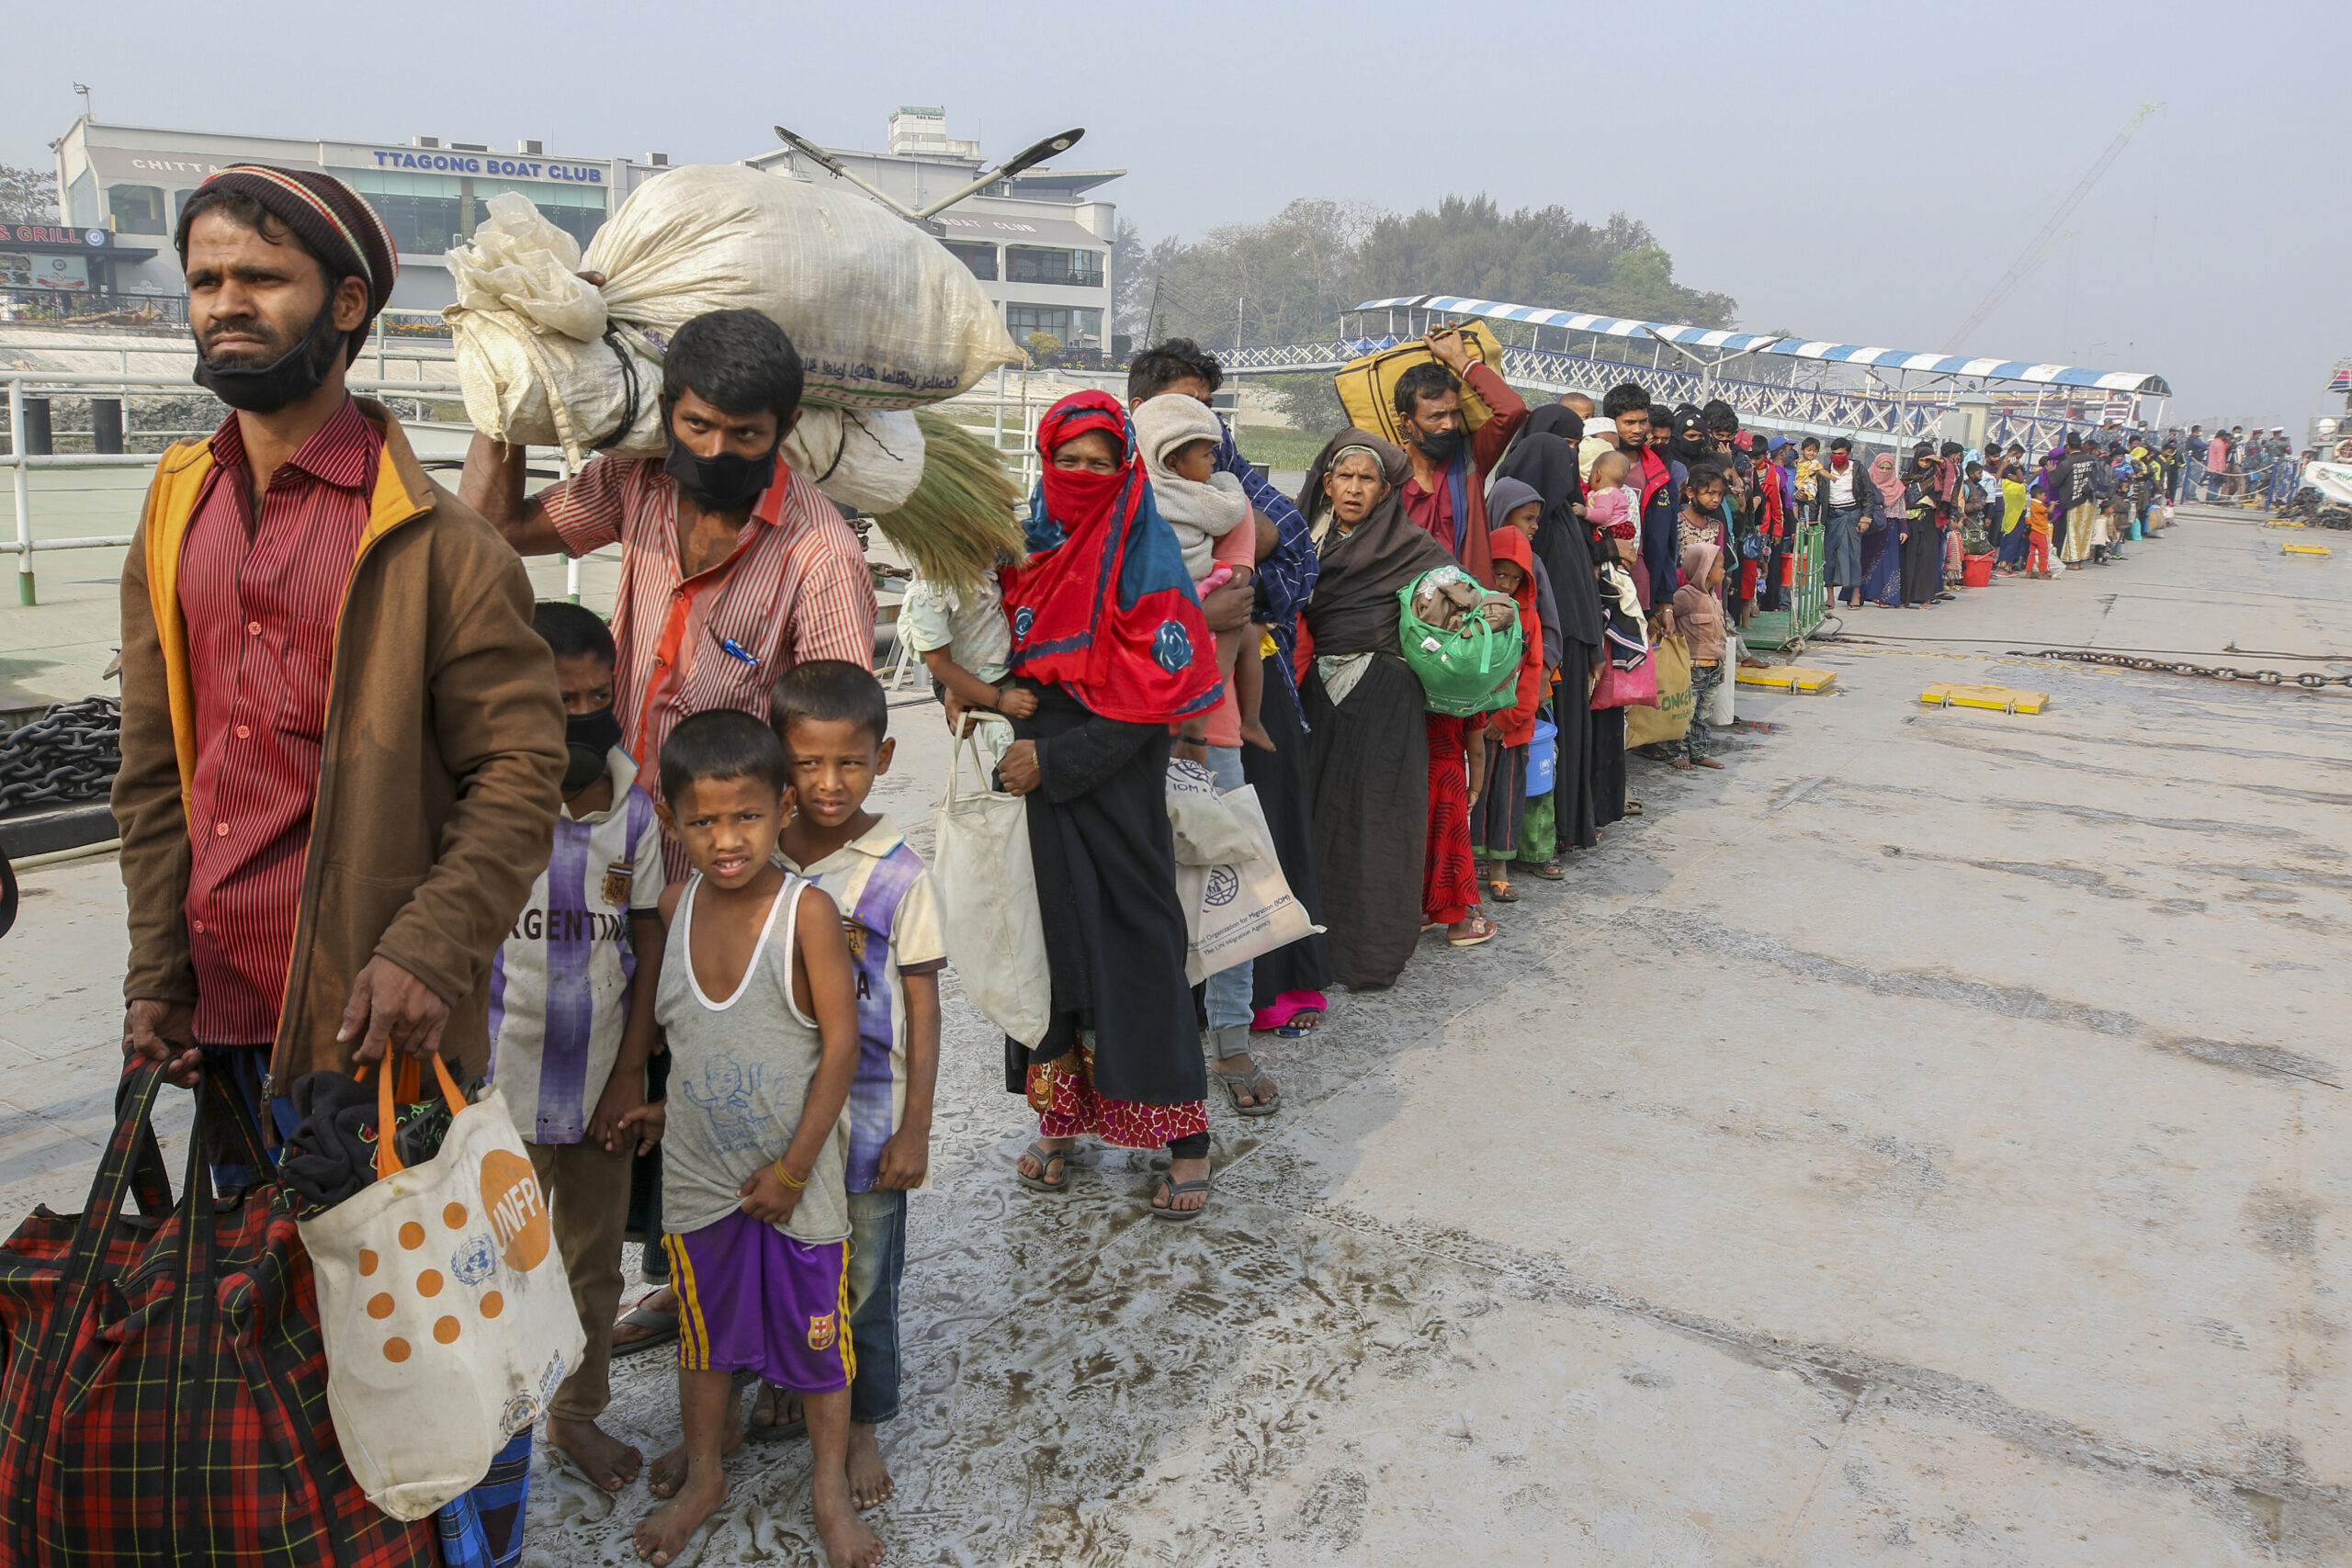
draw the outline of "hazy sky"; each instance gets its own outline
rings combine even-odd
[[[103,122],[356,140],[545,141],[549,153],[730,161],[767,148],[778,121],[826,144],[879,148],[894,105],[945,104],[952,130],[999,155],[1074,124],[1089,137],[1065,164],[1131,171],[1105,191],[1150,239],[1268,215],[1297,195],[1363,199],[1402,209],[1482,189],[1508,207],[1558,203],[1587,218],[1622,209],[1648,222],[1674,255],[1681,281],[1735,295],[1743,326],[1844,341],[2160,372],[2179,393],[2167,418],[2290,423],[2341,407],[2323,392],[2333,360],[2352,354],[2352,215],[2338,159],[2352,12],[2338,0],[2293,5],[1729,6],[1432,5],[1101,6],[992,3],[749,6],[411,4],[364,8],[246,0],[237,6],[10,6],[10,92],[0,99],[0,163],[40,163],[80,108],[70,84],[88,83]],[[2165,102],[2065,226],[2074,232],[1965,344],[1948,341],[2143,99]]]

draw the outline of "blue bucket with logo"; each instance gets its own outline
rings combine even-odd
[[[1558,728],[1549,718],[1539,716],[1534,724],[1529,749],[1525,794],[1531,798],[1549,793],[1555,786],[1558,750],[1556,742]]]

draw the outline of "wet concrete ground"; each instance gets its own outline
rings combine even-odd
[[[1680,775],[1636,760],[1634,788],[1649,810],[1502,911],[1503,938],[1469,953],[1429,944],[1393,991],[1340,997],[1320,1036],[1266,1048],[1289,1104],[1271,1122],[1213,1111],[1218,1182],[1208,1219],[1185,1228],[1148,1221],[1143,1158],[1106,1154],[1057,1199],[1017,1190],[1010,1165],[1033,1126],[1001,1086],[1001,1044],[953,998],[933,1156],[938,1187],[911,1202],[904,1412],[885,1438],[900,1492],[873,1520],[899,1562],[971,1563],[2319,1563],[2352,1561],[2352,1428],[2346,1417],[2347,959],[2352,907],[2352,698],[2005,660],[2011,647],[2352,650],[2352,545],[2320,561],[2281,557],[2282,531],[2200,518],[2106,570],[1998,586],[1927,612],[1860,611],[1852,633],[1952,641],[1816,647],[1805,660],[1838,671],[1834,695],[1739,698],[1768,728],[1730,737],[1724,772]],[[77,1206],[109,1113],[122,907],[107,860],[31,873],[25,924],[0,953],[0,1204]],[[804,1444],[746,1445],[700,1562],[812,1562]],[[612,1500],[544,1462],[535,1478],[527,1562],[623,1562],[643,1485]],[[946,751],[934,708],[909,705],[885,804],[925,840]],[[652,1450],[675,1440],[672,1377],[657,1357],[622,1365],[610,1425]],[[2041,716],[1922,707],[1921,686],[1989,679],[2052,694]],[[2239,666],[2352,670],[2235,655]]]

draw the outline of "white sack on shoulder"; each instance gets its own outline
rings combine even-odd
[[[804,407],[798,423],[783,446],[783,460],[815,482],[830,498],[874,515],[886,515],[903,505],[921,482],[926,441],[912,411],[867,411]]]
[[[488,198],[489,218],[478,228],[472,243],[446,252],[458,305],[470,311],[514,310],[539,328],[586,343],[601,336],[607,323],[606,304],[599,290],[581,277],[580,250],[574,238],[548,220],[526,197],[504,191]]]
[[[740,165],[689,165],[654,178],[636,190],[589,245],[585,268],[604,274],[603,296],[612,315],[666,339],[687,321],[710,310],[742,307],[761,310],[784,328],[802,357],[810,401],[844,407],[910,408],[967,391],[988,369],[1022,359],[979,281],[936,240],[852,189],[775,175]]]

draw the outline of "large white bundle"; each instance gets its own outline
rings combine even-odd
[[[715,309],[754,308],[779,322],[802,355],[811,409],[904,410],[967,390],[988,369],[1020,358],[993,306],[967,270],[933,240],[865,198],[737,166],[684,166],[640,187],[597,235],[583,263],[573,242],[515,193],[495,196],[474,243],[447,253],[458,300],[448,311],[467,410],[477,428],[502,440],[561,446],[576,463],[596,449],[652,456],[666,446],[656,412],[662,346],[683,322]],[[829,490],[861,487],[864,461],[917,440],[910,420],[874,427],[875,452],[854,428]],[[806,433],[811,454],[842,446],[839,427]],[[605,275],[601,291],[574,276],[583,269]]]

